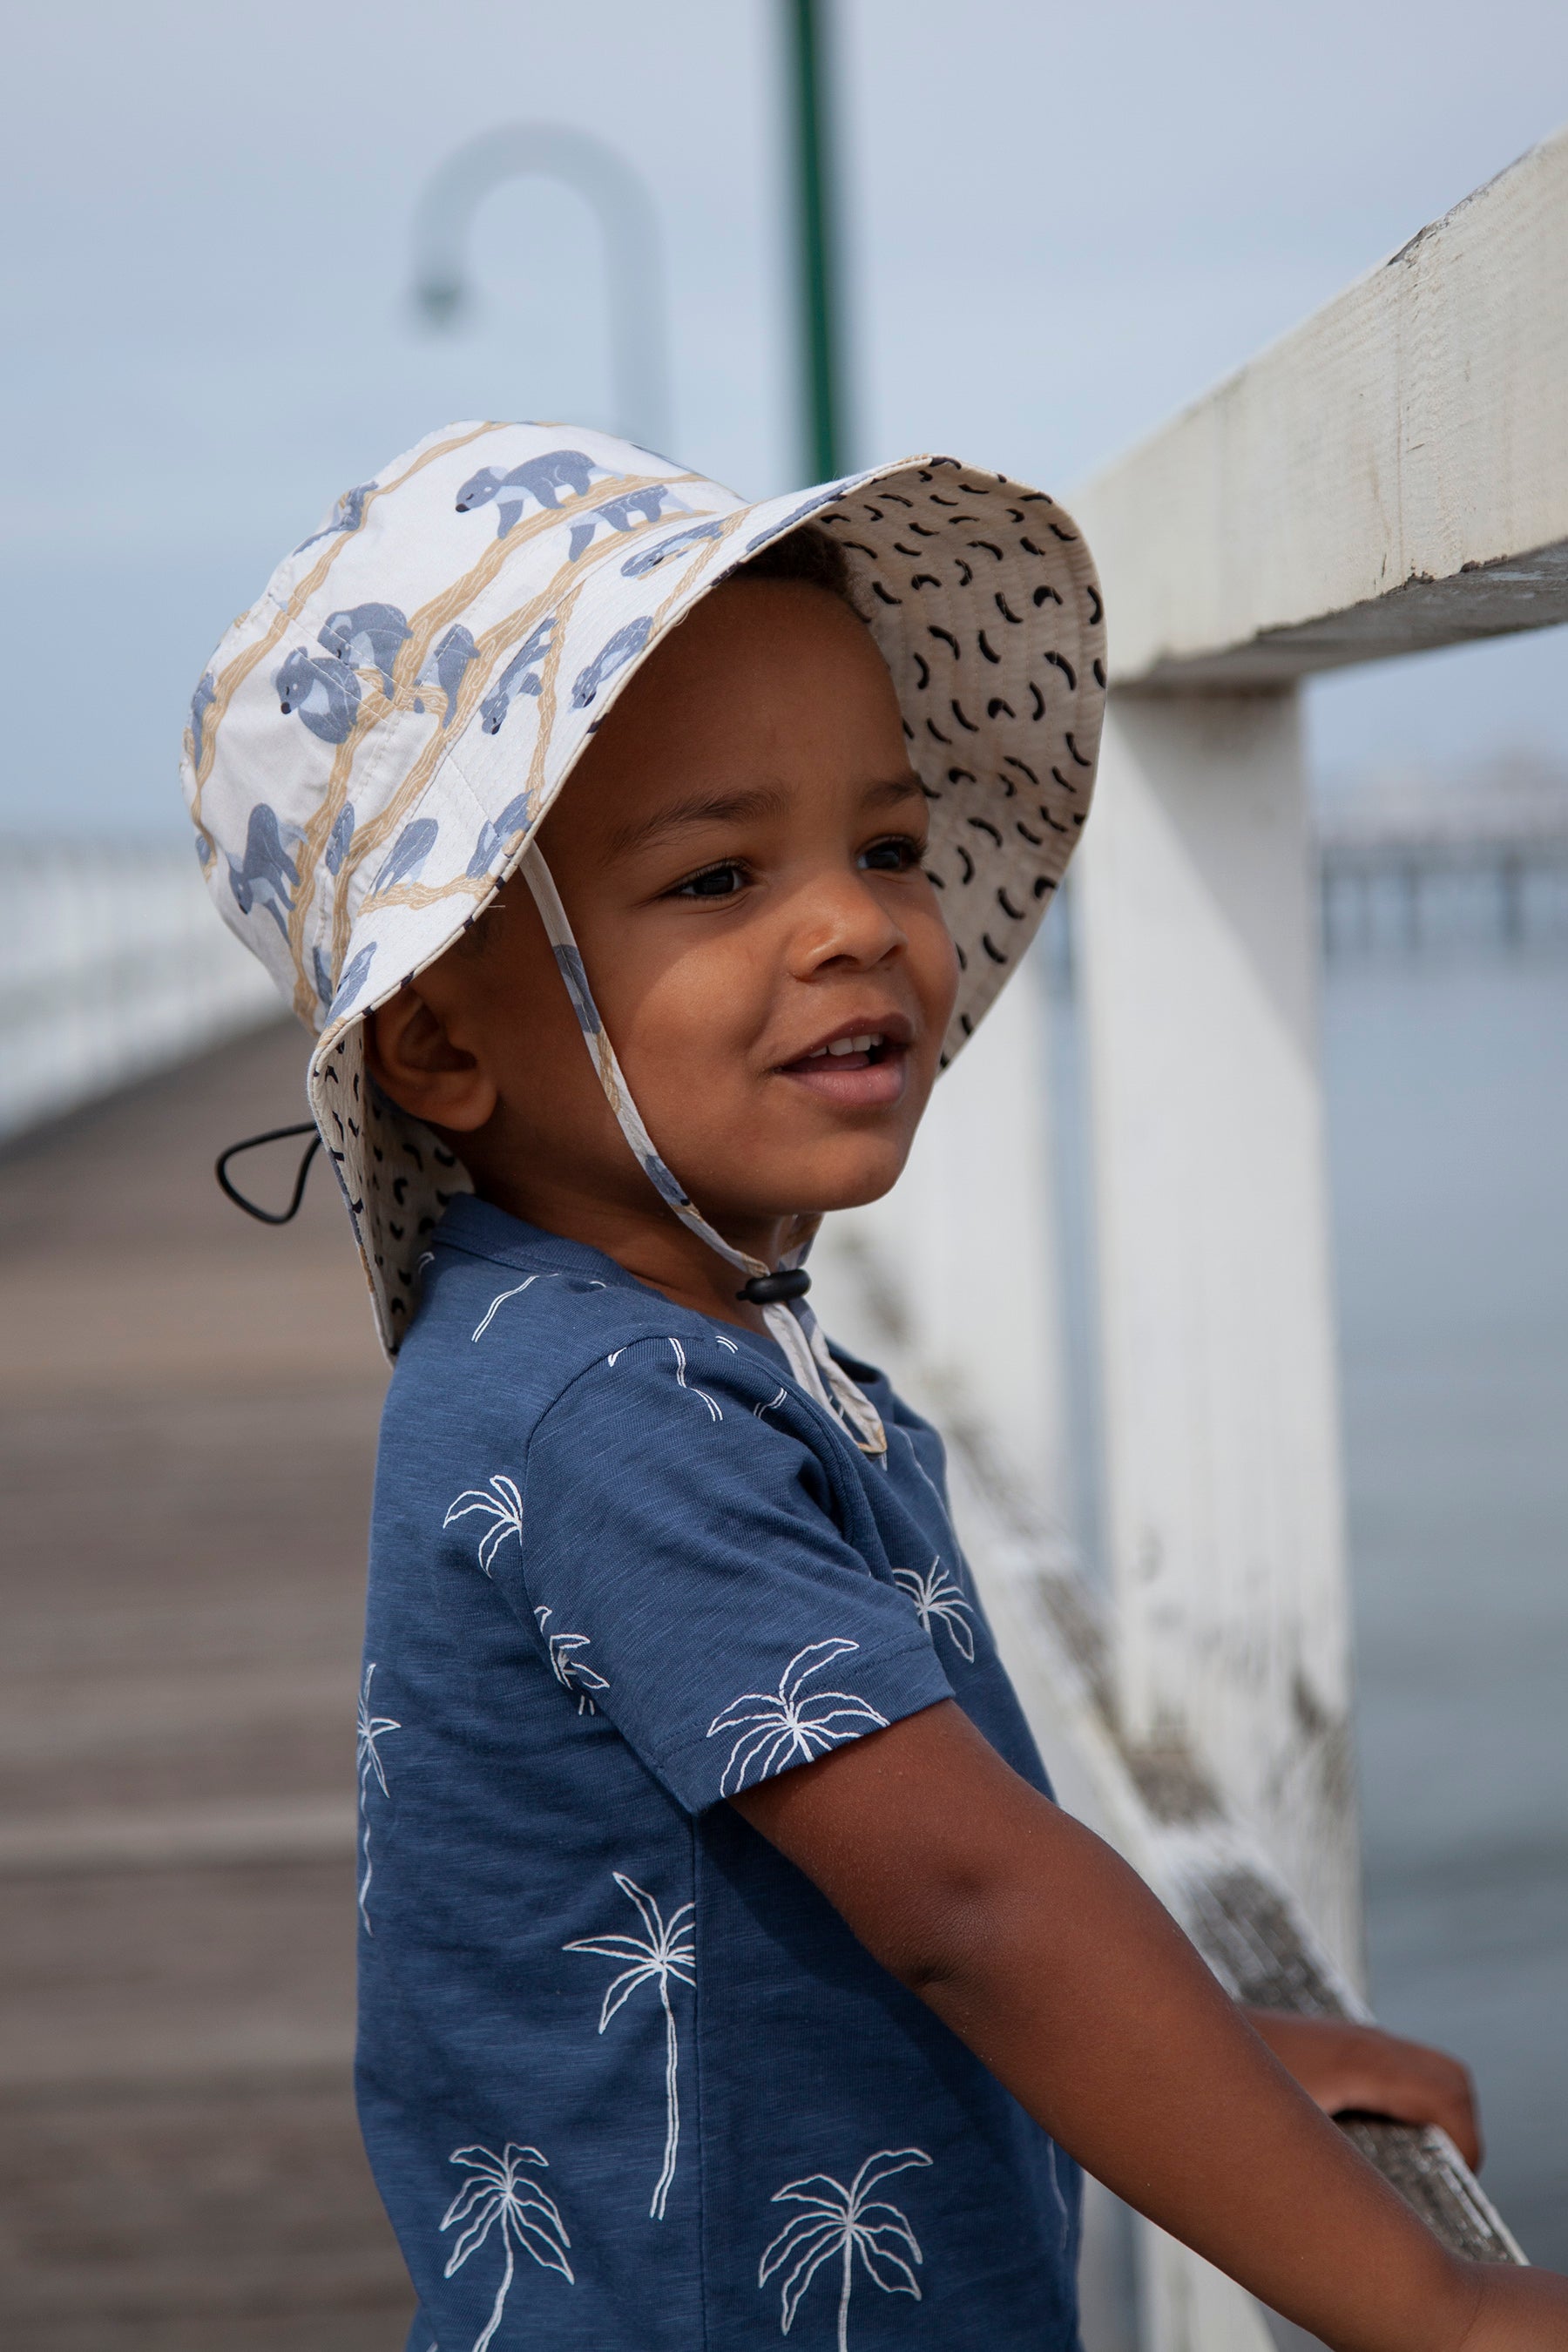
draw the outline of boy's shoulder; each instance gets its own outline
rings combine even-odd
[[[595,1366],[618,1365],[631,1380],[647,1360],[650,1342],[681,1368],[689,1357],[727,1373],[726,1385],[771,1396],[779,1385],[772,1364],[758,1348],[723,1336],[708,1318],[668,1301],[594,1249],[531,1227],[474,1198],[465,1197],[449,1209],[429,1252],[417,1313],[399,1355],[388,1400],[388,1413],[434,1412],[487,1424],[500,1416],[515,1435],[533,1426]]]

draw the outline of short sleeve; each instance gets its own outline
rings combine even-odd
[[[609,1720],[683,1807],[693,1812],[952,1696],[950,1685],[910,1598],[878,1566],[879,1548],[857,1461],[815,1406],[780,1384],[759,1353],[717,1338],[641,1339],[583,1371],[539,1422],[529,1448],[521,1511],[522,1543],[507,1550],[525,1590],[520,1596],[558,1682]]]

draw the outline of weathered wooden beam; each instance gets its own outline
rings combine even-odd
[[[1077,493],[1070,503],[1096,553],[1106,593],[1112,678],[1119,686],[1235,687],[1281,682],[1318,669],[1568,621],[1568,130],[1550,138]]]

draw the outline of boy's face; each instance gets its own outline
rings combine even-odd
[[[571,921],[603,1019],[651,1137],[705,1214],[732,1239],[772,1259],[782,1220],[879,1197],[899,1175],[933,1080],[958,979],[954,951],[921,862],[928,823],[889,677],[868,630],[831,595],[806,583],[737,581],[709,596],[627,684],[542,830],[541,844]],[[481,1192],[557,1231],[571,1201],[670,1222],[627,1151],[604,1097],[525,883],[516,878],[474,934],[374,1018],[372,1067],[395,1100],[452,1134]]]

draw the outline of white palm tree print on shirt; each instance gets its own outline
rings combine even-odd
[[[832,2177],[819,2173],[788,2183],[773,2195],[772,2202],[794,2202],[802,2208],[767,2248],[759,2264],[759,2288],[783,2271],[781,2333],[788,2335],[802,2298],[818,2270],[837,2256],[841,2263],[836,2352],[847,2352],[847,2324],[856,2259],[880,2290],[921,2297],[912,2267],[924,2260],[908,2219],[900,2209],[869,2194],[880,2182],[899,2172],[932,2163],[924,2150],[909,2148],[879,2151],[863,2163],[847,2188]]]
[[[858,1651],[859,1643],[843,1636],[805,1646],[791,1659],[774,1693],[742,1693],[712,1720],[706,1736],[711,1738],[724,1731],[739,1732],[721,1780],[721,1794],[727,1796],[742,1790],[753,1767],[758,1782],[796,1762],[805,1762],[869,1728],[886,1727],[887,1718],[857,1695],[837,1690],[806,1691],[805,1685],[840,1656]]]
[[[389,1796],[389,1787],[378,1744],[383,1736],[404,1727],[398,1720],[371,1713],[371,1688],[376,1664],[373,1661],[364,1667],[357,1709],[356,1743],[361,1840],[361,1873],[358,1892],[358,1907],[367,1933],[372,1932],[368,1911],[368,1898],[372,1877],[370,1853],[371,1833],[367,1805],[369,1781],[373,1776],[383,1796]]]
[[[671,1348],[675,1360],[677,1383],[684,1392],[699,1400],[705,1407],[712,1423],[721,1423],[724,1417],[722,1410],[712,1396],[687,1380],[688,1358],[680,1340],[673,1335],[667,1335],[667,1344]],[[605,1360],[608,1368],[614,1369],[626,1350],[624,1345],[610,1353]],[[721,1337],[717,1343],[732,1353],[740,1353],[737,1345]]]
[[[519,1487],[510,1476],[494,1472],[488,1480],[488,1489],[467,1489],[453,1501],[443,1520],[444,1528],[475,1513],[488,1517],[490,1524],[479,1541],[479,1563],[489,1576],[500,1546],[515,1537],[521,1549],[522,1527],[522,1506]]]
[[[486,2352],[500,2326],[514,2273],[514,2247],[529,2252],[536,2263],[575,2284],[566,2252],[571,2241],[554,2200],[525,2177],[523,2167],[549,2168],[539,2149],[509,2142],[500,2155],[481,2146],[467,2146],[452,2152],[449,2162],[468,2167],[468,2176],[439,2225],[443,2231],[461,2224],[443,2274],[449,2280],[499,2224],[505,2256],[503,2274],[489,2318],[475,2342],[471,2352]]]
[[[676,2167],[679,2130],[678,2084],[679,2044],[669,1990],[670,1979],[690,1986],[694,1984],[695,1954],[691,1902],[678,1906],[667,1924],[655,1899],[622,1872],[615,1872],[615,1883],[637,1911],[647,1930],[645,1937],[616,1934],[575,1939],[563,1947],[566,1951],[592,1954],[626,1964],[605,1990],[598,2029],[600,2034],[631,1993],[646,1983],[656,1983],[666,2021],[666,2137],[663,2162],[650,2205],[650,2218],[663,2220]]]
[[[538,1275],[531,1275],[517,1286],[504,1291],[493,1297],[481,1319],[471,1333],[471,1341],[477,1344],[484,1336],[500,1307],[512,1298],[522,1295],[540,1278]]]
[[[893,1570],[893,1580],[911,1600],[923,1630],[935,1643],[934,1622],[942,1622],[961,1654],[972,1664],[974,1659],[973,1630],[967,1621],[973,1612],[959,1584],[950,1577],[937,1556],[927,1571]]]
[[[501,1292],[492,1298],[484,1315],[470,1335],[472,1342],[477,1344],[483,1339],[500,1309],[511,1299],[526,1293],[534,1283],[542,1279],[553,1281],[567,1278],[558,1272],[552,1272],[542,1276],[537,1273],[530,1276],[518,1285]],[[584,1286],[593,1290],[603,1290],[608,1286],[603,1280],[586,1279]]]
[[[668,1339],[676,1359],[676,1374],[678,1384],[684,1391],[699,1399],[707,1409],[712,1423],[722,1422],[723,1414],[716,1401],[706,1391],[687,1381],[687,1357],[679,1339],[671,1335]]]
[[[552,1671],[563,1688],[576,1697],[578,1715],[597,1713],[591,1693],[606,1691],[610,1686],[606,1679],[588,1666],[577,1654],[592,1645],[589,1636],[580,1633],[546,1634],[545,1628],[553,1612],[549,1606],[538,1606],[532,1611],[542,1634],[546,1639]]]

